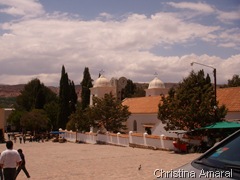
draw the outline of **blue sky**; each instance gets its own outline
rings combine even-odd
[[[99,71],[104,70],[104,74],[108,79],[124,76],[136,82],[150,82],[154,77],[155,71],[163,82],[180,82],[183,78],[187,77],[192,70],[197,71],[201,68],[213,78],[212,69],[198,65],[190,66],[192,61],[208,65],[217,69],[217,78],[218,84],[223,84],[235,74],[239,75],[240,59],[240,2],[236,0],[183,1],[145,0],[90,0],[86,1],[76,0],[0,0],[0,84],[13,84],[26,83],[34,78],[38,78],[46,85],[58,86],[61,73],[61,68],[63,64],[71,79],[77,84],[81,82],[84,68],[89,66],[90,74],[94,80],[98,77]]]

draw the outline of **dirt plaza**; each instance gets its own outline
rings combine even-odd
[[[64,143],[54,143],[50,141],[42,143],[32,142],[27,142],[24,144],[20,144],[18,140],[14,145],[14,149],[22,149],[26,159],[26,167],[30,174],[32,180],[76,180],[83,179],[96,180],[94,179],[114,180],[118,179],[123,180],[129,179],[130,180],[140,179],[147,180],[155,179],[154,172],[157,169],[170,170],[180,166],[201,155],[196,153],[192,154],[177,154],[173,152],[167,151],[145,149],[126,147],[122,147],[107,145],[84,144],[80,144],[68,142]],[[16,180],[23,180],[27,178],[22,170]],[[6,149],[5,144],[0,144],[0,152]]]

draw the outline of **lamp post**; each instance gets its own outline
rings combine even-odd
[[[195,64],[196,64],[211,68],[213,69],[214,81],[214,87],[215,101],[215,107],[214,105],[215,113],[215,119],[216,121],[217,113],[216,115],[217,101],[217,86],[216,81],[217,83],[216,76],[216,68],[215,68],[211,66],[196,62],[192,62],[191,65],[192,67],[194,63]]]

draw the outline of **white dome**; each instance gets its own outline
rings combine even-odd
[[[110,85],[110,81],[102,75],[95,81],[94,86],[95,87],[109,87]]]
[[[165,86],[163,82],[159,79],[156,77],[149,83],[149,85],[148,89],[161,88],[165,88]]]

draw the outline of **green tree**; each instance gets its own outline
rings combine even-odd
[[[58,123],[58,127],[61,128],[65,129],[66,125],[67,121],[68,123],[68,118],[70,114],[70,110],[69,101],[70,101],[69,94],[69,87],[68,80],[69,82],[68,75],[65,71],[65,67],[63,66],[62,65],[61,77],[60,81],[59,98],[59,106]]]
[[[38,132],[39,131],[47,130],[49,127],[49,119],[45,111],[41,109],[33,109],[33,110],[24,114],[21,118],[20,122],[21,126],[25,129],[36,131]]]
[[[69,87],[70,93],[69,97],[70,95],[69,99],[70,97],[69,103],[70,101],[70,113],[74,113],[76,110],[77,101],[78,97],[75,89],[75,85],[73,81],[69,81]]]
[[[55,102],[53,101],[47,104],[45,104],[44,109],[50,121],[49,124],[50,122],[50,129],[53,130],[58,130],[58,122],[57,120],[59,119],[57,119],[59,111],[59,106],[58,102]]]
[[[60,81],[59,100],[59,104],[58,123],[58,128],[62,128],[65,129],[66,127],[66,125],[69,119],[68,119],[71,113],[75,112],[76,108],[77,96],[75,89],[75,85],[74,85],[73,81],[69,80],[68,75],[65,70],[65,68],[66,67],[62,66],[61,78]]]
[[[232,79],[228,80],[228,86],[231,87],[239,87],[240,85],[240,79],[239,75],[233,75]]]
[[[111,93],[109,94],[105,94],[103,98],[94,97],[93,100],[93,106],[89,107],[94,120],[97,124],[100,127],[104,127],[107,131],[116,132],[121,131],[126,129],[126,125],[123,123],[126,122],[129,117],[131,113],[128,111],[128,107],[121,104],[121,101],[118,101]]]
[[[89,131],[91,126],[93,126],[92,118],[89,117],[91,116],[88,111],[89,108],[83,109],[81,104],[79,104],[77,109],[76,112],[70,115],[69,120],[67,124],[67,128],[68,130],[83,131]]]
[[[82,90],[81,95],[82,108],[84,109],[88,107],[90,103],[90,88],[93,87],[92,81],[93,81],[89,72],[89,69],[86,67],[85,67],[83,75],[83,79],[81,83]]]
[[[128,79],[127,82],[126,86],[123,88],[121,94],[122,92],[122,97],[121,101],[122,100],[126,98],[130,98],[133,97],[136,91],[136,86],[133,82],[132,80]]]
[[[15,127],[15,129],[20,131],[22,128],[20,122],[20,121],[22,117],[26,112],[27,111],[15,110],[9,115],[9,116],[7,120],[8,124],[10,124],[10,125]]]
[[[17,109],[19,109],[29,111],[36,108],[37,109],[43,109],[44,105],[49,102],[53,101],[57,101],[57,97],[55,93],[53,92],[36,78],[36,79],[31,80],[28,84],[25,85],[23,91],[21,91],[21,93],[17,98]]]
[[[132,97],[145,97],[146,92],[144,91],[146,90],[143,90],[148,88],[148,84],[143,83],[145,84],[139,83],[135,83],[136,87],[135,91]]]
[[[225,116],[227,111],[225,106],[218,107],[218,101],[215,105],[214,87],[213,89],[209,75],[205,77],[203,69],[196,74],[193,70],[189,76],[182,81],[176,89],[171,88],[169,91],[168,96],[162,96],[162,103],[159,104],[158,118],[163,122],[161,123],[166,124],[165,129],[168,130],[180,129],[191,130],[205,126],[215,122],[222,121]]]

